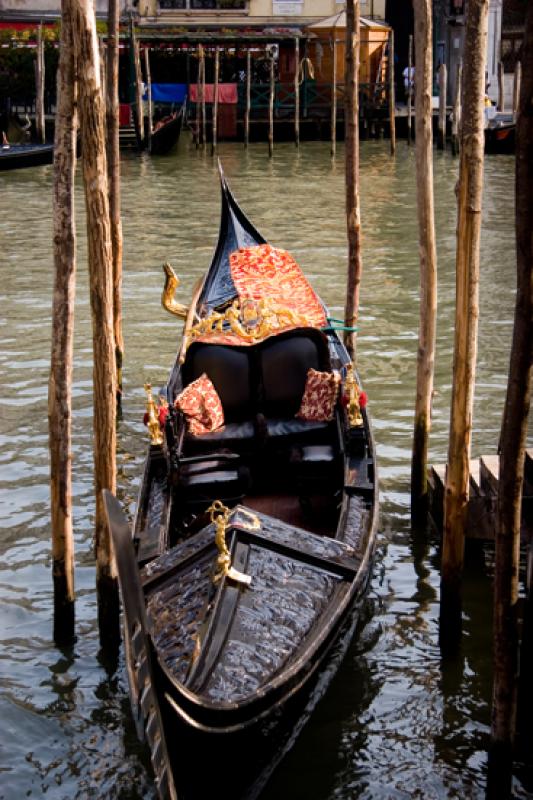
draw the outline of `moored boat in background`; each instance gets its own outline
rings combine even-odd
[[[352,636],[371,575],[377,528],[378,494],[373,437],[359,378],[337,333],[336,325],[290,255],[269,245],[241,211],[221,173],[222,209],[219,237],[212,263],[187,309],[173,299],[178,280],[167,264],[164,306],[185,320],[182,342],[163,397],[156,403],[149,386],[146,419],[151,439],[132,533],[116,499],[106,493],[106,503],[117,559],[124,613],[125,650],[133,712],[139,735],[148,739],[159,797],[203,797],[219,789],[226,770],[233,797],[255,795],[323,691]]]
[[[25,143],[20,144],[12,144],[0,146],[0,170],[7,170],[25,168],[53,163],[54,143],[37,144]]]

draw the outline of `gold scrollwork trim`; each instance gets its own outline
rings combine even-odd
[[[219,335],[226,333],[232,333],[244,342],[253,343],[264,339],[288,327],[308,327],[312,325],[306,316],[288,308],[276,304],[269,298],[263,298],[258,301],[244,298],[240,303],[237,299],[223,312],[212,311],[208,316],[202,319],[191,328],[189,332],[190,340]]]

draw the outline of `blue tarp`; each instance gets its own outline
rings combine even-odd
[[[175,103],[182,104],[187,94],[187,84],[159,83],[152,83],[151,87],[152,93],[152,101],[155,103]],[[147,100],[147,93],[145,92],[143,99]]]

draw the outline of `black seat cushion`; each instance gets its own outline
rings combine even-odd
[[[262,402],[262,410],[267,418],[283,417],[288,418],[293,417],[300,407],[309,368],[321,370],[330,368],[324,336],[318,331],[303,330],[279,336],[265,342],[260,348],[260,361],[263,393]]]
[[[255,433],[253,421],[228,423],[219,430],[198,436],[188,434],[186,438],[186,449],[187,453],[211,453],[216,454],[217,450],[229,448],[240,453],[244,451],[253,450],[254,435]]]
[[[242,348],[211,344],[199,343],[194,343],[189,347],[183,369],[184,384],[187,385],[202,375],[206,373],[214,385],[222,403],[226,423],[238,422],[251,419],[254,415],[254,396],[251,391],[250,364],[246,348]]]
[[[308,421],[297,418],[269,418],[266,422],[267,431],[269,440],[296,440],[302,443],[328,440],[331,424],[327,422]]]

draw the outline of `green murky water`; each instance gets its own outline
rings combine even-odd
[[[382,502],[378,558],[370,594],[368,620],[327,694],[264,793],[266,798],[334,799],[480,798],[484,796],[490,703],[490,551],[481,551],[469,566],[465,588],[463,650],[454,663],[442,664],[438,643],[438,542],[418,543],[410,536],[409,484],[418,318],[419,271],[415,197],[414,154],[400,141],[396,161],[390,161],[387,141],[361,144],[361,190],[364,249],[359,364],[369,396],[377,440]],[[74,386],[74,512],[76,545],[77,641],[72,649],[60,651],[51,642],[52,593],[49,524],[47,401],[52,281],[51,224],[52,168],[43,167],[0,176],[1,349],[0,448],[0,798],[154,798],[145,752],[136,742],[130,719],[123,662],[116,671],[99,658],[92,547],[93,489],[92,484],[91,335],[87,285],[82,192],[77,186],[80,224]],[[182,300],[208,264],[217,237],[219,206],[216,166],[210,157],[191,149],[184,138],[178,152],[159,160],[127,155],[123,161],[125,400],[119,435],[119,485],[121,497],[133,512],[146,441],[142,424],[144,379],[163,384],[177,346],[177,323],[160,309],[161,264],[168,259],[182,278]],[[242,207],[269,241],[292,252],[336,317],[342,314],[346,260],[342,147],[332,163],[327,143],[305,143],[298,153],[292,144],[278,145],[270,163],[264,146],[221,145],[220,152],[226,174]],[[480,335],[472,453],[476,455],[496,452],[505,390],[514,300],[513,159],[497,155],[486,160],[482,255]],[[446,460],[454,318],[455,187],[457,163],[449,154],[435,153],[435,181],[439,275],[438,345],[431,462]],[[533,796],[532,763],[517,766],[513,788],[518,799]]]

